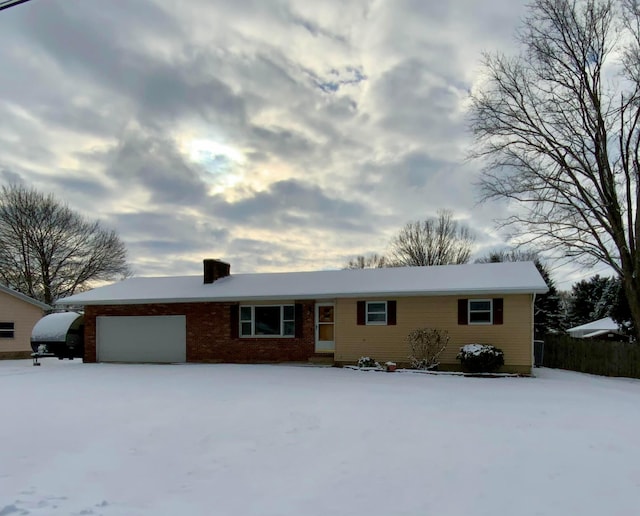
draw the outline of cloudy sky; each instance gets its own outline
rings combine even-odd
[[[410,0],[232,0],[35,0],[0,12],[0,183],[20,181],[65,200],[71,207],[117,230],[127,245],[131,263],[137,275],[198,274],[204,257],[218,257],[230,262],[234,272],[337,269],[356,254],[384,252],[391,237],[408,221],[433,216],[439,209],[448,208],[477,234],[477,255],[504,243],[505,236],[496,231],[493,220],[505,213],[499,204],[478,205],[476,182],[481,164],[465,161],[470,142],[464,112],[469,92],[479,80],[481,52],[514,49],[513,33],[524,12],[525,0],[453,0],[445,2]]]

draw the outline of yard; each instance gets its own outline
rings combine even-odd
[[[113,365],[45,360],[39,369],[25,361],[0,362],[1,421],[0,428],[0,515],[319,515],[493,515],[627,515],[637,513],[640,502],[640,381],[598,377],[556,370],[537,369],[538,377],[485,379],[398,373],[361,372],[343,369],[265,365]]]

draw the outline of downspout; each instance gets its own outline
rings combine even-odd
[[[531,316],[532,314],[531,329],[532,331],[531,336],[532,339],[531,344],[531,371],[533,371],[535,364],[535,307],[536,293],[532,293],[532,311]]]

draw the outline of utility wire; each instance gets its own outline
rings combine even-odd
[[[3,0],[5,1],[0,1],[0,11],[20,4],[28,2],[30,0]]]

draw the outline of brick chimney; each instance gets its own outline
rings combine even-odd
[[[208,284],[212,283],[218,279],[225,277],[230,275],[230,264],[214,259],[203,259],[204,269],[204,283]]]

